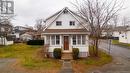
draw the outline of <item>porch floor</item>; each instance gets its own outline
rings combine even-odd
[[[64,60],[72,60],[73,59],[72,54],[73,53],[62,53],[62,55],[61,59]]]

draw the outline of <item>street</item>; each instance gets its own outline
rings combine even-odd
[[[103,48],[101,49],[104,50],[108,53],[110,52],[110,54],[113,58],[113,62],[109,64],[103,66],[99,68],[91,70],[90,73],[95,73],[93,72],[98,73],[130,73],[130,49],[125,48],[114,45],[108,46],[110,45],[105,42],[101,42],[99,48]],[[110,50],[109,48],[110,46]]]

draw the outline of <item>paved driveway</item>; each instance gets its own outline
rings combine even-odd
[[[96,69],[90,71],[90,73],[95,73],[93,72],[98,73],[130,73],[130,49],[125,48],[114,45],[111,45],[110,50],[110,55],[112,55],[113,59],[114,59],[112,63],[110,64],[104,65],[103,67]],[[107,43],[103,42],[101,43],[100,44],[100,48],[104,48],[102,49],[108,52],[109,52],[109,45]]]

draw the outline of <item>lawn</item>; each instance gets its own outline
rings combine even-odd
[[[42,58],[38,56],[38,51],[42,49],[40,48],[43,46],[32,46],[24,44],[13,44],[15,45],[5,46],[0,46],[0,58],[13,58],[17,59],[18,63],[18,65],[19,65],[27,69],[31,69],[35,70],[33,69],[38,69],[42,68],[42,70],[51,70],[56,69],[54,70],[59,70],[61,66],[61,62],[60,64],[59,60],[52,59],[48,59]]]
[[[112,44],[118,45],[126,48],[130,49],[130,44],[124,43],[119,42],[119,40],[112,40]]]
[[[76,61],[74,61],[73,66],[74,70],[78,73],[84,73],[90,69],[92,69],[96,67],[96,68],[99,67],[100,67],[111,62],[112,62],[112,57],[106,53],[100,50],[99,53],[99,57],[97,57],[89,56],[88,58],[84,59],[80,59]],[[92,52],[92,49],[90,49],[90,53]],[[92,54],[90,54],[90,55],[91,55]]]

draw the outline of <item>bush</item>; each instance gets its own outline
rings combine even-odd
[[[44,40],[30,40],[26,43],[29,45],[44,45]]]
[[[62,55],[61,48],[55,48],[53,52],[53,54],[54,58],[59,59],[61,59],[61,53]]]
[[[79,58],[79,49],[77,48],[73,48],[73,52],[72,56],[73,54],[73,59],[75,60]]]

